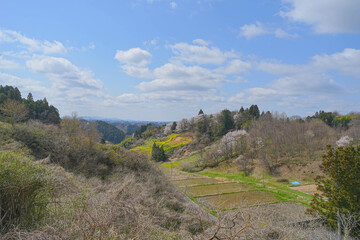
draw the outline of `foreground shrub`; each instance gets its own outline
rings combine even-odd
[[[47,215],[47,206],[50,202],[51,192],[51,182],[48,177],[48,173],[44,167],[35,164],[29,160],[24,160],[23,157],[11,152],[1,153],[0,151],[0,232],[5,232],[10,228],[14,226],[19,226],[23,228],[30,228],[41,223],[42,219]]]

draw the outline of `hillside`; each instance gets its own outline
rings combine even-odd
[[[0,187],[2,194],[7,187],[16,187],[17,182],[21,179],[24,191],[22,202],[17,202],[16,193],[9,192],[5,195],[1,195],[1,203],[12,202],[12,211],[20,211],[21,215],[6,211],[6,204],[1,213],[3,217],[10,213],[1,223],[1,234],[6,240],[21,235],[23,239],[46,239],[50,237],[58,239],[100,239],[134,238],[147,239],[165,239],[189,236],[203,232],[202,226],[194,228],[193,224],[200,220],[209,225],[214,221],[210,215],[187,199],[168,182],[160,170],[145,158],[140,155],[119,147],[100,145],[87,133],[75,128],[68,129],[69,126],[80,126],[77,119],[69,119],[62,123],[63,128],[46,125],[36,122],[12,126],[6,123],[0,122],[0,132],[1,136],[0,149]],[[29,203],[36,204],[45,204],[46,208],[39,209],[37,213],[27,213],[29,207],[23,208]],[[39,185],[34,193],[25,187],[36,178],[39,183],[46,180],[46,185]],[[29,219],[29,214],[36,214],[37,218],[36,223]],[[4,177],[9,171],[13,172],[11,179]],[[43,192],[41,203],[37,200]],[[9,166],[9,161],[18,163]],[[24,178],[23,174],[28,174],[29,179]],[[11,224],[15,224],[18,228],[13,228]]]
[[[305,214],[320,192],[316,187],[316,176],[324,175],[322,157],[328,150],[327,145],[345,146],[360,143],[360,115],[353,113],[344,116],[323,111],[307,118],[290,118],[276,113],[260,112],[255,104],[248,108],[237,111],[224,110],[218,113],[207,115],[202,112],[197,116],[160,126],[148,123],[140,126],[133,134],[118,144],[104,143],[101,138],[115,136],[119,130],[107,123],[79,120],[75,113],[70,117],[65,117],[57,124],[50,124],[42,119],[10,118],[1,110],[0,133],[0,234],[3,239],[212,239],[331,239],[336,235],[319,221],[319,215]],[[154,153],[160,151],[166,155],[165,162],[155,162]],[[28,109],[23,100],[14,100],[19,109]],[[0,105],[0,109],[5,109],[6,100]],[[301,182],[299,186],[292,186],[293,181]]]

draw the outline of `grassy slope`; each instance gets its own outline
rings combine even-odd
[[[169,152],[177,148],[185,145],[191,142],[192,140],[192,136],[180,134],[172,134],[168,136],[160,139],[150,139],[146,141],[143,145],[135,147],[136,148],[131,149],[131,151],[142,153],[150,156],[152,151],[152,147],[154,143],[163,147],[165,151],[165,152]]]

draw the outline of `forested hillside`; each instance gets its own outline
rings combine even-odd
[[[102,121],[96,121],[97,126],[97,130],[103,135],[104,140],[108,141],[112,143],[117,144],[121,142],[125,137],[125,133],[119,129],[112,125],[106,122]]]
[[[60,116],[57,108],[49,104],[45,98],[42,100],[34,100],[32,94],[28,93],[27,99],[21,97],[21,94],[18,88],[10,86],[0,86],[0,105],[1,103],[0,113],[3,120],[8,121],[12,123],[20,122],[24,122],[30,119],[40,120],[41,122],[51,124],[60,124]]]

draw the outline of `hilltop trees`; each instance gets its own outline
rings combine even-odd
[[[233,118],[234,118],[234,125],[236,129],[240,129],[245,127],[249,127],[252,120],[257,119],[260,117],[260,113],[259,109],[257,105],[251,105],[250,107],[245,109],[242,106],[239,111],[239,112],[236,113]],[[271,113],[269,112],[267,113],[271,115]]]
[[[31,119],[35,119],[47,124],[60,124],[60,117],[57,107],[56,109],[53,105],[49,105],[47,99],[40,100],[34,101],[33,97],[31,93],[28,94],[27,99],[22,99],[21,94],[18,88],[10,86],[6,86],[4,87],[0,85],[0,106],[2,106],[3,112],[10,112],[4,109],[7,109],[11,103],[13,110],[17,109],[18,113],[16,119],[14,119],[15,116],[10,117],[10,118],[3,113],[2,114],[6,121],[8,121],[13,124],[14,123]],[[24,111],[20,112],[19,107]]]
[[[356,115],[354,114],[340,115],[336,112],[326,112],[322,110],[318,112],[316,112],[313,116],[309,116],[305,119],[309,120],[312,119],[319,119],[324,122],[331,127],[339,127],[347,129],[349,128],[349,124],[352,119],[356,117]]]
[[[355,232],[359,233],[360,229],[360,149],[360,145],[356,147],[352,146],[333,148],[328,145],[328,152],[323,157],[323,161],[322,161],[324,176],[317,177],[316,182],[317,185],[322,194],[316,194],[311,204],[312,210],[325,217],[330,226],[334,227],[336,226],[337,218],[348,219],[351,217],[352,221],[357,223],[353,225],[352,229],[342,229],[344,230],[351,231],[349,233],[355,234]]]

